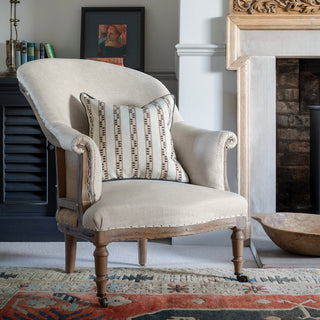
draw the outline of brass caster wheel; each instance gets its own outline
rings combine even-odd
[[[244,282],[248,282],[249,280],[247,276],[242,274],[237,274],[236,277],[237,275],[237,280],[242,283]]]
[[[107,298],[104,296],[105,297],[100,297],[99,300],[100,306],[103,308],[109,307],[108,306]]]

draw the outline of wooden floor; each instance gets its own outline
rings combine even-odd
[[[220,242],[218,246],[169,244],[168,241],[148,242],[148,259],[146,267],[157,268],[234,268],[231,262],[232,256],[231,246],[223,246]],[[64,268],[64,242],[46,242],[42,243],[24,242],[0,242],[0,266],[44,267],[53,267]],[[256,249],[258,258],[256,259],[261,263],[260,267],[270,268],[277,267],[320,268],[320,257],[308,257],[290,254],[277,247],[266,235],[265,237],[253,238],[252,242],[254,246],[245,248],[244,257],[246,261],[244,265],[245,268],[255,268],[259,266],[256,262],[252,253]],[[117,243],[112,243],[108,246],[109,252],[109,267],[128,267],[139,268],[138,260],[137,242],[119,242]],[[91,243],[85,242],[79,242],[78,245],[76,267],[94,267],[93,258],[93,253],[94,247]]]

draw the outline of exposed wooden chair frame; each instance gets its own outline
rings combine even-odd
[[[97,293],[101,307],[107,307],[107,302],[106,295],[108,254],[107,245],[112,242],[121,241],[138,240],[139,246],[139,261],[140,265],[146,265],[147,247],[147,239],[153,239],[189,235],[206,232],[218,229],[223,229],[228,228],[232,229],[232,237],[233,259],[235,274],[239,282],[247,282],[248,280],[246,276],[242,274],[244,236],[243,231],[246,225],[246,217],[241,217],[222,219],[202,224],[179,227],[163,227],[141,228],[132,228],[104,231],[98,231],[86,230],[82,224],[82,219],[83,215],[90,205],[87,189],[88,169],[88,156],[86,150],[82,155],[78,155],[78,159],[77,196],[75,201],[66,198],[66,182],[65,151],[58,147],[56,151],[57,159],[58,191],[58,206],[72,210],[77,213],[77,226],[72,226],[58,223],[59,230],[65,234],[65,269],[67,273],[73,273],[75,268],[77,238],[81,238],[92,242],[96,248],[94,252]]]

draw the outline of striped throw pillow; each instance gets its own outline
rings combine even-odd
[[[182,182],[189,182],[188,177],[181,165],[177,160],[170,131],[172,125],[175,103],[173,95],[167,95],[159,98],[140,108],[135,106],[115,105],[109,105],[92,97],[85,93],[80,93],[80,99],[85,108],[87,114],[89,125],[89,135],[96,143],[100,151],[102,161],[103,177],[103,181],[118,179],[153,179],[170,180]]]

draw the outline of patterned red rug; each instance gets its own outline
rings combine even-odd
[[[269,320],[320,319],[320,269],[250,269],[244,270],[251,280],[247,283],[238,283],[230,270],[212,269],[167,270],[147,269],[109,269],[108,293],[109,307],[105,309],[101,308],[95,295],[95,287],[93,270],[84,269],[70,275],[65,274],[62,270],[17,268],[0,268],[0,318],[4,320],[73,320],[124,319],[203,320],[221,319],[254,320],[260,319]]]

